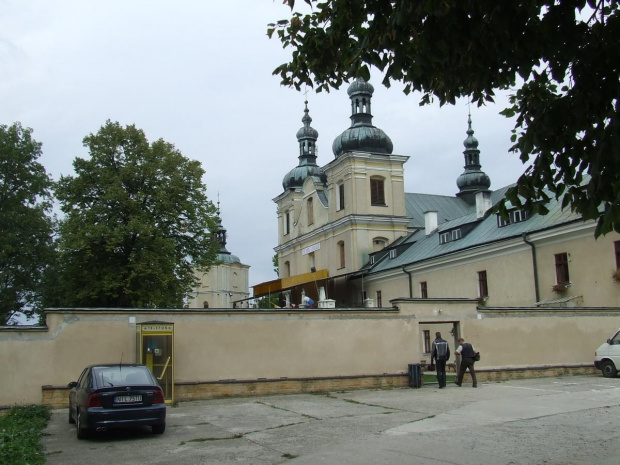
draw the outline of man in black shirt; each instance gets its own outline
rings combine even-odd
[[[436,332],[436,339],[432,342],[431,361],[431,365],[433,362],[433,358],[436,362],[436,370],[438,383],[440,389],[446,387],[446,362],[450,356],[450,350],[447,341],[443,340],[440,332]]]
[[[460,345],[455,352],[457,355],[461,355],[461,362],[457,380],[455,384],[456,384],[460,387],[466,370],[469,370],[472,378],[473,387],[476,388],[477,386],[477,382],[476,375],[474,367],[475,360],[474,359],[476,352],[474,348],[471,343],[466,343],[463,338],[459,338],[458,341]]]

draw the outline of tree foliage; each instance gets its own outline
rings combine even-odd
[[[11,126],[0,125],[0,325],[11,321],[11,317],[17,312],[31,315],[37,310],[41,280],[44,269],[49,263],[53,254],[52,241],[51,197],[50,190],[52,183],[43,166],[37,161],[41,154],[41,144],[31,138],[32,130],[15,123]]]
[[[171,144],[161,139],[150,144],[143,131],[132,125],[124,127],[108,120],[98,133],[87,136],[83,141],[90,153],[90,159],[76,158],[74,162],[75,176],[62,176],[57,185],[56,195],[66,216],[60,224],[59,259],[51,281],[48,306],[154,307],[180,307],[195,283],[194,268],[205,271],[216,261],[219,244],[211,235],[217,228],[214,205],[206,198],[206,188],[200,179],[204,173],[199,162],[187,159]]]
[[[270,25],[267,32],[270,37],[275,33],[284,46],[293,49],[291,60],[274,70],[288,86],[316,85],[318,91],[336,88],[354,77],[370,78],[370,67],[376,67],[384,73],[383,84],[389,87],[393,80],[403,82],[405,93],[421,91],[421,106],[437,99],[441,105],[466,97],[479,105],[492,101],[496,90],[511,90],[511,105],[501,113],[516,118],[511,150],[529,165],[507,197],[511,203],[545,214],[544,204],[551,194],[585,218],[598,220],[596,235],[614,230],[620,233],[620,17],[618,0],[451,0],[414,2],[407,0],[304,0],[312,8],[308,14],[295,11],[295,0],[284,0],[292,9],[292,17]],[[506,214],[506,206],[502,205],[499,210]]]

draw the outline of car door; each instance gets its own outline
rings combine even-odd
[[[78,399],[78,392],[83,381],[86,377],[89,370],[89,368],[85,368],[80,375],[77,382],[76,382],[74,387],[70,390],[69,395],[69,407],[71,411],[71,417],[75,419],[77,410]]]

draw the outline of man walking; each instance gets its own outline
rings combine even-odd
[[[459,338],[458,341],[460,345],[455,352],[457,355],[461,355],[461,362],[457,380],[455,384],[460,387],[466,370],[469,370],[472,380],[473,386],[471,387],[477,388],[477,381],[474,366],[475,361],[474,359],[476,352],[472,344],[466,343],[463,338]]]
[[[431,365],[434,359],[436,363],[436,370],[438,383],[440,389],[446,387],[446,362],[450,356],[450,350],[447,341],[443,340],[440,332],[436,332],[436,339],[432,342],[431,361]]]

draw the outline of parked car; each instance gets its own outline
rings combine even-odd
[[[85,367],[78,380],[70,383],[69,406],[69,423],[75,423],[77,427],[77,439],[83,439],[94,431],[103,431],[110,428],[150,425],[154,434],[161,434],[165,431],[166,413],[166,406],[162,389],[148,367],[138,364],[101,364]]]
[[[616,377],[618,373],[618,367],[620,367],[620,328],[616,333],[596,350],[594,363],[596,368],[601,370],[604,376],[610,378]]]

